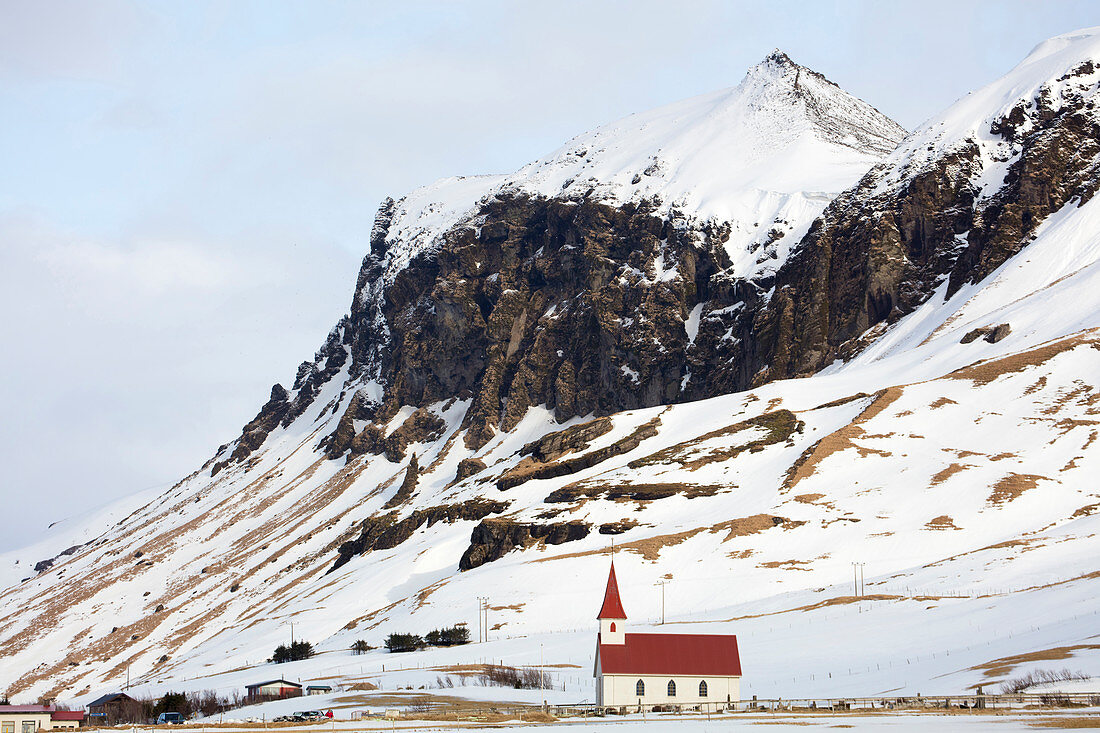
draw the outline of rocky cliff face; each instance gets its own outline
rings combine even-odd
[[[393,338],[377,366],[380,379],[387,387],[382,414],[392,415],[400,405],[427,405],[452,398],[471,401],[465,422],[467,446],[480,448],[497,430],[510,431],[532,405],[547,405],[560,420],[679,401],[689,395],[714,394],[735,387],[721,368],[720,342],[712,339],[706,349],[695,346],[696,333],[688,332],[692,311],[703,302],[731,304],[734,288],[721,274],[730,265],[722,247],[726,232],[720,228],[699,231],[677,225],[676,218],[656,216],[651,207],[629,204],[618,207],[584,201],[509,198],[493,199],[479,210],[480,227],[464,227],[447,233],[446,246],[434,255],[414,259],[387,291],[380,311]],[[374,354],[374,333],[355,343],[353,354],[365,367]],[[697,366],[693,378],[689,352]]]
[[[217,463],[243,460],[277,425],[286,426],[314,397],[319,385],[341,373],[352,396],[337,430],[321,441],[327,457],[381,452],[399,460],[405,446],[379,429],[405,405],[421,408],[451,400],[469,401],[463,424],[465,446],[479,449],[498,432],[511,430],[532,406],[547,406],[559,421],[724,394],[750,385],[772,357],[757,351],[741,323],[747,305],[756,304],[795,243],[824,205],[819,188],[845,186],[894,146],[903,132],[893,121],[777,51],[751,70],[739,87],[628,119],[584,136],[506,179],[453,179],[380,206],[349,316],[338,325],[315,360],[302,365],[291,396],[279,387],[230,454]],[[418,423],[400,429],[421,439],[433,431],[424,412]],[[798,164],[807,187],[791,190],[787,168]]]
[[[408,442],[441,433],[441,423],[424,409],[449,400],[468,401],[463,427],[465,446],[477,450],[499,432],[511,430],[533,405],[550,408],[558,420],[711,397],[794,376],[805,376],[858,352],[882,328],[915,309],[944,285],[946,295],[984,277],[1021,249],[1044,219],[1070,201],[1086,201],[1096,189],[1100,132],[1093,100],[1098,69],[1089,60],[1001,101],[1002,107],[961,131],[933,119],[813,220],[798,226],[780,217],[747,245],[735,244],[744,222],[701,217],[655,194],[645,199],[598,183],[578,189],[575,177],[625,144],[600,131],[506,181],[462,181],[480,200],[453,222],[438,213],[461,205],[386,200],[378,213],[350,314],[334,330],[314,361],[303,363],[290,395],[279,386],[226,459],[239,461],[261,444],[274,426],[292,423],[325,382],[341,373],[354,396],[337,430],[322,440],[327,457],[379,452],[399,461]],[[738,92],[788,126],[792,109],[806,129],[831,145],[861,146],[862,155],[883,155],[895,130],[862,103],[838,92],[821,76],[775,53],[749,73]],[[405,405],[421,408],[392,435],[379,429]],[[667,163],[638,173],[679,186]],[[537,193],[568,173],[557,196]]]
[[[1044,79],[1021,97],[1007,96],[1005,107],[979,119],[977,124],[945,140],[944,121],[935,120],[905,141],[891,157],[828,207],[775,278],[770,290],[743,309],[739,328],[746,351],[741,358],[756,358],[760,372],[754,382],[811,374],[837,358],[847,359],[868,342],[869,329],[894,322],[928,300],[942,285],[945,298],[986,277],[1025,247],[1044,220],[1067,204],[1079,206],[1090,199],[1100,184],[1100,117],[1094,101],[1100,68],[1086,60],[1054,79]]]

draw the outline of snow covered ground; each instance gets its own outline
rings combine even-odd
[[[490,728],[504,731],[537,729],[549,731],[605,731],[609,733],[660,733],[689,731],[703,733],[760,727],[762,731],[804,731],[810,728],[903,731],[961,731],[965,733],[1007,733],[1048,728],[1091,728],[1100,723],[1100,714],[1094,709],[1070,711],[1040,711],[1025,713],[970,713],[887,712],[854,714],[836,713],[796,714],[769,712],[702,715],[648,714],[644,717],[636,715],[599,718],[566,718],[553,723],[491,722],[449,722],[411,719],[368,719],[352,722],[339,721],[278,728],[288,732],[415,730],[438,731]],[[229,724],[216,728],[220,731],[253,731],[256,727],[236,727]],[[136,728],[135,732],[147,733],[146,729]]]

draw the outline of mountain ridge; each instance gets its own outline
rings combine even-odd
[[[1095,384],[1100,277],[1094,147],[1096,76],[1092,34],[1045,53],[1050,76],[1014,102],[977,115],[979,127],[1004,119],[994,136],[1019,148],[991,195],[983,199],[983,154],[952,137],[932,165],[913,165],[897,150],[816,213],[770,267],[738,269],[729,249],[733,228],[654,202],[510,194],[480,198],[476,216],[428,190],[381,206],[351,308],[288,389],[277,385],[257,417],[204,467],[26,582],[0,594],[0,634],[18,694],[90,695],[133,665],[152,689],[255,663],[294,617],[327,652],[401,624],[444,625],[466,616],[475,590],[505,597],[496,622],[514,634],[579,626],[588,615],[578,579],[591,575],[612,535],[630,572],[627,594],[673,574],[702,625],[781,604],[812,605],[839,593],[850,577],[849,548],[875,556],[871,587],[957,589],[990,582],[1027,588],[967,609],[982,619],[1022,607],[1055,568],[1087,576],[1098,498],[1084,478],[1097,469]],[[922,666],[905,688],[940,679],[968,685],[983,678],[971,666],[1050,640],[1038,632],[969,653],[964,667]],[[759,674],[757,691],[787,674],[746,641]],[[897,591],[890,629],[914,623],[915,601]],[[453,180],[472,196],[503,183],[495,178]],[[962,638],[953,609],[925,613]],[[931,128],[921,127],[900,143],[914,157]],[[1077,595],[1085,580],[1071,581],[1075,613],[1098,611]],[[805,689],[829,694],[847,683],[820,679]],[[791,646],[778,659],[796,664],[808,653]],[[1088,630],[1063,618],[1073,642]]]

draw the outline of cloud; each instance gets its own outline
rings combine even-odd
[[[136,234],[115,240],[90,238],[57,226],[37,215],[0,215],[0,339],[7,357],[0,389],[6,417],[0,421],[0,490],[9,508],[30,518],[0,538],[0,549],[30,542],[47,524],[149,486],[174,482],[200,465],[220,443],[231,439],[262,403],[272,382],[292,379],[297,363],[312,354],[350,302],[356,269],[356,259],[329,242],[299,248],[297,235],[251,232],[231,242],[204,238],[194,231],[151,239]]]
[[[59,78],[102,79],[116,73],[124,62],[126,47],[141,33],[147,31],[151,18],[132,3],[119,0],[99,0],[92,2],[77,0],[38,0],[31,2],[16,0],[2,0],[0,7],[0,78],[41,79]]]

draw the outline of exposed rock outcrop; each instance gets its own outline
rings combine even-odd
[[[517,522],[503,518],[482,520],[472,531],[470,545],[464,553],[459,564],[459,570],[469,570],[502,558],[513,549],[529,547],[539,542],[555,545],[582,539],[590,533],[591,527],[586,523],[578,521],[545,524]]]
[[[413,454],[410,458],[403,481],[397,491],[386,503],[382,509],[390,509],[401,505],[409,500],[412,496],[418,481],[419,467],[416,454]]]
[[[355,557],[372,551],[390,549],[406,541],[416,530],[425,525],[430,527],[438,522],[451,523],[464,520],[480,520],[489,515],[501,513],[508,508],[508,502],[498,501],[477,500],[451,505],[442,505],[414,511],[403,519],[397,520],[397,512],[372,516],[362,522],[359,537],[339,545],[337,559],[328,572],[334,571]]]
[[[997,343],[1007,337],[1011,332],[1011,326],[1007,323],[1003,323],[995,326],[977,328],[970,331],[961,338],[959,343],[966,344],[971,343],[980,338],[991,344]]]
[[[660,418],[656,417],[637,428],[628,435],[607,446],[574,457],[543,462],[532,456],[527,457],[513,468],[501,475],[497,482],[498,489],[505,490],[533,479],[551,478],[569,475],[591,467],[611,458],[628,452],[640,445],[642,441],[657,434]],[[540,446],[529,444],[522,450],[542,455]],[[561,445],[560,439],[552,439],[558,433],[550,435],[548,445]],[[576,441],[585,431],[574,432],[572,440]],[[549,455],[562,455],[552,451]]]

